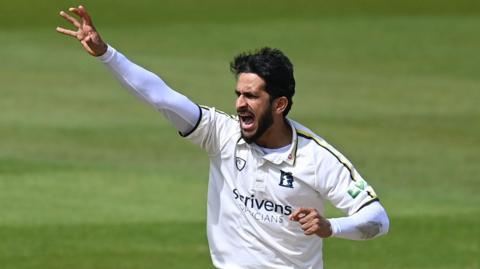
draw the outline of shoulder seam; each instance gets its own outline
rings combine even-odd
[[[349,162],[342,161],[342,158],[332,150],[333,147],[327,143],[320,140],[313,135],[308,133],[301,130],[297,130],[297,135],[304,138],[312,140],[319,146],[326,150],[331,154],[349,171],[350,177],[353,181],[357,181],[357,179],[355,178],[353,170],[354,170],[353,165]]]
[[[227,113],[223,111],[219,110],[215,108],[215,112],[220,113],[218,114],[222,114],[231,118],[238,121],[236,117],[233,115]],[[203,105],[199,105],[199,107],[205,109],[209,110],[212,107],[210,107]]]

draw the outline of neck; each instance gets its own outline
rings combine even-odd
[[[274,123],[267,130],[255,143],[261,147],[270,148],[280,148],[286,146],[290,144],[292,139],[292,130],[290,125],[284,117],[280,119],[274,119]]]

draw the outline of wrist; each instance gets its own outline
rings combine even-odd
[[[326,224],[327,228],[326,226],[327,231],[325,239],[326,238],[331,237],[333,234],[332,225],[329,219],[326,219]]]
[[[104,55],[107,51],[108,49],[108,45],[106,43],[102,42],[102,44],[98,47],[100,47],[98,52],[97,53],[96,57],[100,57]]]
[[[337,222],[335,218],[331,218],[326,220],[330,223],[330,228],[331,234],[330,232],[330,237],[332,237],[339,233],[341,230],[341,229],[338,222]]]
[[[106,48],[104,53],[95,57],[104,63],[106,63],[110,62],[113,58],[116,50],[112,47],[107,44],[105,44]]]
[[[323,238],[327,238],[332,236],[333,231],[332,230],[332,226],[329,220],[327,219],[323,219],[319,225],[319,228],[316,233],[319,237]]]

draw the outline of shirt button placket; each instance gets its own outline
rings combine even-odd
[[[256,167],[256,172],[254,176],[255,179],[253,183],[253,188],[252,190],[254,193],[259,192],[265,192],[265,188],[266,188],[265,184],[266,172],[265,172],[267,168],[265,164],[265,160],[262,158],[258,161],[258,165]]]

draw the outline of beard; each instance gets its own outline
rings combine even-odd
[[[241,137],[246,143],[250,144],[257,141],[269,128],[273,123],[272,105],[270,103],[268,107],[263,114],[258,116],[258,125],[257,129],[254,134],[247,137],[244,133],[245,132],[241,131]]]

